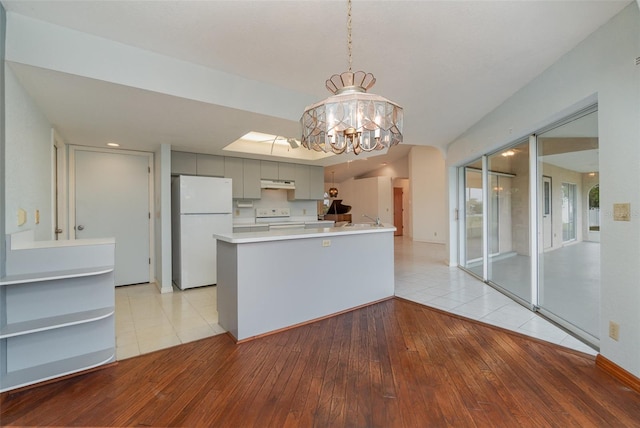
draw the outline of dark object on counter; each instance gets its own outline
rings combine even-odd
[[[327,214],[345,214],[349,212],[351,208],[351,206],[341,204],[342,200],[336,200],[338,199],[332,201],[332,203],[327,212]]]

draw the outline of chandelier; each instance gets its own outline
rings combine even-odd
[[[375,84],[376,79],[372,74],[361,71],[352,72],[351,7],[351,0],[348,0],[347,28],[348,36],[347,40],[349,67],[348,71],[331,76],[326,82],[326,87],[333,95],[326,99],[306,108],[301,118],[302,132],[301,144],[308,149],[339,154],[352,152],[357,155],[363,151],[383,150],[402,142],[403,109],[397,104],[377,95],[366,92]]]

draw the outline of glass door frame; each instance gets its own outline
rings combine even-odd
[[[485,282],[486,275],[485,250],[484,236],[485,232],[484,227],[484,216],[483,219],[483,235],[482,252],[483,274],[482,276],[467,267],[468,262],[467,257],[468,252],[467,249],[467,225],[466,221],[467,217],[467,172],[470,171],[478,172],[482,174],[482,170],[469,166],[481,159],[477,159],[457,168],[458,198],[458,207],[455,214],[458,225],[458,267],[473,276]],[[485,214],[486,205],[483,200],[483,217]],[[486,196],[483,190],[482,197]]]
[[[572,333],[579,339],[596,349],[600,348],[600,339],[592,335],[588,332],[567,320],[562,318],[544,307],[536,305],[535,311],[539,314],[560,326],[564,329]],[[585,116],[600,111],[597,103],[582,109],[566,116],[561,119],[542,128],[537,131],[537,135],[541,135],[549,131],[569,123],[580,119]],[[541,234],[536,242],[537,247],[536,267],[535,272],[538,277],[540,274],[540,266],[544,269],[543,262],[544,252],[543,237]],[[578,226],[577,221],[574,222],[575,238],[568,241],[564,241],[564,236],[560,238],[563,242],[568,243],[577,240]],[[543,291],[544,284],[536,280],[536,289],[540,297]],[[537,142],[536,144],[536,166],[542,172],[541,161],[538,162]],[[576,209],[581,209],[577,202],[577,194],[576,192],[574,204],[574,217]],[[543,176],[541,173],[539,179],[540,183],[539,186],[542,190],[542,184]],[[537,197],[537,203],[542,203],[542,194]],[[543,299],[537,296],[536,298],[538,303]],[[569,184],[575,186],[575,184],[568,181],[563,183]],[[537,221],[541,223],[543,219],[539,216]],[[557,220],[562,222],[562,219]]]
[[[466,171],[470,169],[477,170],[468,166],[478,161],[469,162],[458,167],[458,228],[459,232],[458,239],[459,259],[458,267],[481,280],[488,285],[496,289],[522,305],[533,311],[537,310],[538,296],[537,288],[538,272],[538,263],[537,258],[538,242],[537,211],[538,207],[537,164],[537,142],[535,134],[528,136],[529,152],[529,184],[530,198],[529,239],[531,255],[531,301],[528,302],[506,289],[489,280],[489,233],[490,229],[489,220],[489,202],[490,192],[489,185],[491,172],[488,167],[489,157],[494,154],[522,144],[527,141],[527,137],[515,140],[510,144],[490,153],[485,154],[480,158],[482,165],[480,172],[482,176],[482,192],[483,202],[482,213],[483,217],[482,224],[482,263],[483,267],[481,276],[466,267],[466,209]]]

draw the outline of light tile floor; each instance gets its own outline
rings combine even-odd
[[[218,318],[215,287],[204,287],[161,294],[154,283],[116,287],[116,327],[117,359],[120,360],[222,333],[225,331],[217,324]]]
[[[596,350],[585,344],[552,323],[522,306],[486,284],[456,267],[450,267],[445,264],[445,249],[444,245],[415,242],[402,237],[395,237],[395,295],[468,318],[507,329],[593,355],[597,354]]]
[[[472,319],[511,330],[593,355],[597,352],[558,327],[518,304],[492,288],[456,267],[450,267],[445,264],[445,245],[416,242],[404,237],[395,237],[395,292],[397,296]],[[142,284],[116,288],[116,321],[117,359],[120,360],[222,333],[223,329],[217,324],[216,287],[204,287],[164,294],[160,294],[155,284]]]

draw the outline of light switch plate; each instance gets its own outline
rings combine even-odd
[[[20,208],[18,209],[17,218],[17,225],[20,226],[24,225],[26,223],[27,219],[27,213],[24,209]]]
[[[630,221],[630,203],[614,203],[613,208],[613,221]]]

